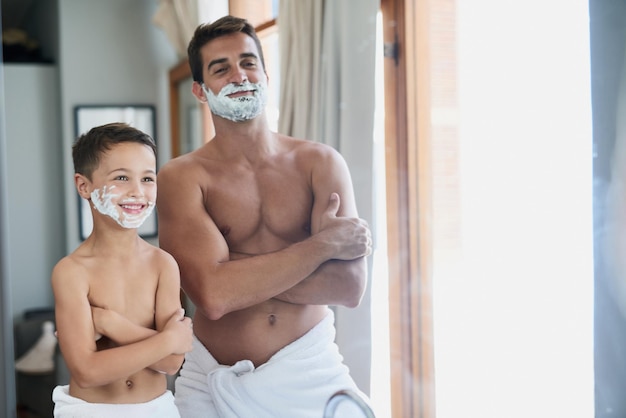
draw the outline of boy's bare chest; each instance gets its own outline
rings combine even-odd
[[[91,277],[89,287],[89,300],[92,305],[114,310],[137,323],[152,323],[154,319],[155,297],[158,281],[158,274],[149,265],[131,262],[127,263],[121,262],[117,263],[103,263]]]

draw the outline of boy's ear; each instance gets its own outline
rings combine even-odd
[[[80,196],[85,199],[89,200],[91,193],[88,186],[89,186],[90,182],[85,176],[77,172],[74,176],[74,180],[77,191]]]

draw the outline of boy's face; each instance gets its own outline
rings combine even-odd
[[[154,208],[157,194],[156,179],[156,159],[152,150],[146,145],[130,142],[116,144],[102,155],[100,164],[92,174],[92,179],[81,184],[77,183],[78,190],[82,197],[90,198],[92,204],[97,211],[112,218],[120,225],[126,228],[138,228],[151,213]]]

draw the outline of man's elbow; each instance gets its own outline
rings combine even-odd
[[[344,306],[348,308],[355,308],[359,306],[362,300],[365,293],[366,289],[367,282],[366,273],[360,272],[356,272],[349,281],[349,285],[345,292],[345,297],[343,303]]]
[[[201,311],[205,317],[211,320],[218,320],[228,313],[228,308],[223,298],[206,296],[200,299],[196,305],[197,308],[201,310]]]
[[[348,294],[345,300],[344,305],[345,307],[350,308],[355,308],[359,306],[363,298],[364,292],[365,291],[361,291],[357,292],[353,291]]]

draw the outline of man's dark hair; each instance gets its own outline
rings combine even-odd
[[[209,42],[219,37],[236,33],[241,32],[251,37],[256,44],[263,69],[266,69],[260,40],[257,35],[253,26],[245,19],[227,15],[209,24],[207,23],[199,25],[196,29],[187,49],[188,54],[188,58],[193,80],[199,83],[203,81],[203,67],[200,49]]]
[[[142,144],[148,146],[154,153],[156,158],[157,149],[154,140],[147,134],[124,123],[110,123],[104,125],[98,126],[79,136],[72,147],[72,154],[75,173],[79,173],[84,175],[91,180],[91,175],[99,166],[102,155],[114,145],[125,142],[132,142]]]

